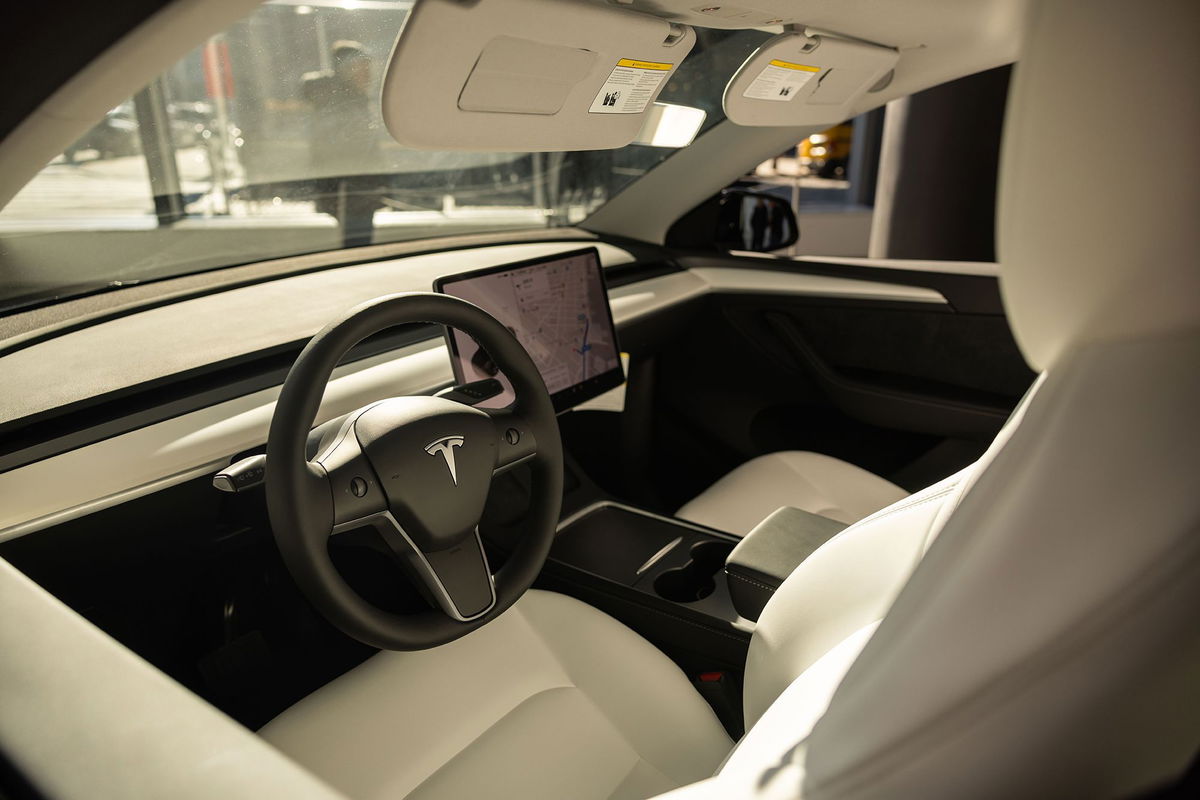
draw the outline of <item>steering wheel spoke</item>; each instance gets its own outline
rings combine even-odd
[[[534,426],[529,423],[522,414],[507,409],[483,409],[491,419],[496,432],[497,452],[495,473],[499,474],[517,465],[530,460],[537,455],[537,444],[533,430]]]
[[[458,544],[444,550],[428,552],[422,551],[394,517],[386,512],[372,517],[372,523],[392,551],[408,569],[411,575],[420,582],[429,597],[444,613],[459,622],[468,622],[487,614],[496,603],[495,584],[478,531]]]
[[[371,465],[368,461],[353,430],[354,423],[360,414],[356,413],[349,416],[342,424],[331,442],[317,455],[312,464],[323,472],[331,495],[333,507],[331,534],[355,527],[359,527],[372,517],[387,510],[386,497]]]

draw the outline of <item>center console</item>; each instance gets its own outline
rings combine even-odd
[[[614,502],[601,502],[568,519],[561,525],[551,558],[573,568],[645,594],[683,605],[719,619],[734,622],[736,618],[725,581],[721,580],[724,563],[736,543],[721,534]]]
[[[752,627],[735,611],[724,571],[726,559],[738,543],[737,537],[676,519],[668,518],[616,502],[601,500],[564,519],[542,576],[545,585],[579,597],[611,614],[649,638],[696,655],[706,669],[742,670]]]

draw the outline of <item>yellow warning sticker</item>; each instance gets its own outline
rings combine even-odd
[[[743,96],[751,99],[786,102],[791,100],[800,94],[803,87],[821,72],[822,68],[813,66],[773,59],[762,69],[758,75],[744,91]]]
[[[769,62],[771,66],[792,70],[796,70],[814,73],[821,71],[819,67],[799,64],[785,61],[778,59],[774,59]]]
[[[664,71],[668,71],[674,67],[672,63],[642,61],[631,59],[621,59],[617,62],[617,66],[631,68]]]
[[[597,94],[589,110],[592,113],[617,114],[635,114],[643,112],[655,97],[661,84],[673,69],[673,63],[644,61],[633,59],[620,59]]]

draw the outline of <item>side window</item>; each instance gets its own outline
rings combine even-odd
[[[870,235],[885,110],[881,107],[806,138],[784,152],[763,162],[739,182],[740,187],[781,197],[792,204],[800,223],[800,240],[785,251],[789,255],[811,254],[830,255],[865,255]]]
[[[790,255],[863,257],[928,260],[993,261],[995,195],[1001,133],[1010,67],[1001,67],[937,86],[891,103],[810,137],[763,163],[733,186],[773,194],[791,202],[799,220],[800,240],[783,252]]]
[[[96,217],[96,208],[104,208],[111,220],[123,220],[131,224],[154,215],[154,202],[146,161],[140,157],[142,151],[138,122],[133,102],[129,100],[108,111],[103,118],[48,165],[4,207],[5,221],[17,219],[58,226],[85,224]]]

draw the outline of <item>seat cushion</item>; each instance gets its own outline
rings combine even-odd
[[[280,715],[259,733],[268,741],[351,798],[643,798],[710,776],[733,745],[714,715],[680,670],[657,649],[622,624],[586,604],[559,594],[531,591],[496,621],[450,644],[422,652],[381,652]]]
[[[907,496],[908,492],[878,476],[842,460],[807,451],[781,451],[753,459],[736,468],[676,512],[680,518],[739,535],[744,535],[778,508],[789,506],[851,524]]]

